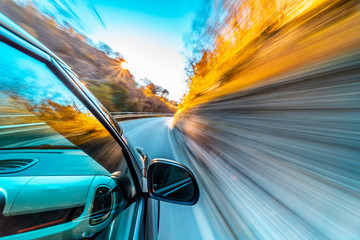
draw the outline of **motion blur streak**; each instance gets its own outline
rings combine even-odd
[[[350,0],[324,0],[312,1],[286,0],[280,1],[276,0],[266,1],[253,0],[241,1],[215,1],[209,1],[210,7],[204,7],[204,11],[194,23],[194,30],[192,34],[187,40],[190,44],[191,54],[187,71],[189,76],[189,92],[179,105],[180,113],[192,107],[227,94],[265,84],[271,81],[276,81],[278,77],[300,69],[306,69],[310,65],[331,60],[339,55],[348,53],[360,48],[360,21],[359,2]]]
[[[179,142],[186,144],[187,151],[197,172],[204,189],[212,199],[223,219],[216,221],[226,223],[235,238],[296,239],[354,239],[360,235],[360,117],[360,54],[357,52],[333,63],[288,77],[286,81],[261,87],[224,97],[188,110],[178,122],[175,132]]]
[[[203,192],[210,204],[204,213],[211,222],[215,222],[217,231],[227,234],[226,238],[241,239],[358,239],[360,235],[360,53],[360,18],[358,1],[214,1],[206,14],[201,35],[214,40],[211,47],[198,44],[199,49],[194,49],[189,78],[189,92],[182,103],[176,117],[174,132],[178,145],[182,148],[199,179]]]

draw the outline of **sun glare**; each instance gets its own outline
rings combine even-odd
[[[130,67],[129,66],[128,62],[125,61],[121,63],[121,65],[122,69],[126,70]]]

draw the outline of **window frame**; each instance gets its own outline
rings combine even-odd
[[[88,96],[81,85],[75,81],[67,71],[68,70],[72,72],[57,56],[50,52],[46,52],[43,48],[39,47],[34,43],[23,37],[15,31],[5,25],[0,20],[0,41],[45,64],[48,68],[84,105],[105,128],[118,143],[122,150],[135,186],[135,195],[128,204],[136,203],[135,211],[131,221],[131,227],[129,239],[145,238],[146,218],[146,207],[148,199],[146,195],[143,191],[143,185],[141,169],[138,165],[135,157],[120,134],[115,128],[112,123],[109,122],[102,109],[101,109],[91,100],[94,96]]]
[[[7,29],[0,25],[0,41],[40,62],[44,63],[49,70],[75,95],[94,116],[105,128],[121,147],[125,159],[128,165],[135,187],[136,193],[135,197],[139,197],[142,193],[141,178],[141,170],[134,166],[138,166],[134,157],[126,144],[112,123],[111,124],[101,109],[97,106],[84,91],[82,86],[74,81],[64,68],[64,66],[54,58],[47,53],[22,38],[15,33],[8,29]]]

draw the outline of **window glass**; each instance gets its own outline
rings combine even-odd
[[[133,202],[136,193],[133,179],[120,145],[90,111],[62,81],[49,69],[47,65],[0,41],[0,237],[13,236],[17,239],[37,239],[41,238],[52,239],[80,239],[87,238],[108,239],[112,236],[117,238],[116,234],[125,234],[123,238],[129,237],[137,202]],[[129,203],[133,203],[130,207],[126,208]]]
[[[62,151],[70,156],[57,160],[66,162],[67,166],[62,167],[72,169],[73,174],[106,173],[122,170],[128,172],[127,166],[120,147],[105,128],[66,86],[48,69],[46,65],[15,49],[1,42],[0,43],[0,146],[0,157],[4,158],[5,150],[24,149],[37,149],[38,152],[45,149],[64,150]],[[59,169],[58,175],[63,170]]]
[[[103,110],[107,118],[112,124],[119,133],[120,133],[120,126],[118,122],[115,119],[108,111],[93,95],[85,86],[84,90],[85,94],[91,99],[91,101]],[[71,78],[79,84],[80,84],[80,81],[77,76],[70,71],[66,69],[65,70],[71,77]]]

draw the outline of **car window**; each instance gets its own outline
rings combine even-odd
[[[119,133],[122,131],[119,124],[116,120],[107,110],[92,94],[86,87],[83,89],[86,95],[90,98],[93,103],[103,110],[107,119],[108,119]],[[141,171],[142,164],[139,155],[130,140],[131,139],[126,138],[126,136],[123,136],[123,140],[127,143],[128,146],[130,151],[134,157],[136,165],[134,166],[140,170]],[[70,75],[73,80],[79,84],[81,83],[75,74],[70,71],[66,69],[65,69],[68,74]]]
[[[9,236],[19,239],[36,239],[42,236],[48,239],[79,239],[96,236],[101,239],[104,234],[111,235],[112,222],[121,222],[121,230],[130,234],[130,229],[135,210],[134,207],[125,209],[128,205],[135,206],[134,197],[136,193],[133,179],[120,145],[84,104],[76,96],[45,64],[18,50],[0,41],[0,182],[0,237]],[[115,171],[116,175],[110,177]]]
[[[76,155],[81,157],[70,157],[63,161],[71,168],[71,164],[79,165],[79,174],[88,174],[86,170],[97,173],[109,173],[121,170],[127,172],[127,166],[122,153],[122,149],[105,128],[71,91],[48,69],[46,65],[15,49],[5,44],[0,42],[0,87],[0,151],[19,149],[47,149],[64,150],[71,156]],[[83,166],[69,160],[83,161]]]
[[[95,105],[102,109],[105,114],[105,116],[111,123],[120,134],[121,130],[119,123],[115,120],[115,119],[103,105],[97,100],[89,90],[85,87],[83,89],[85,93]],[[78,78],[74,73],[69,70],[65,68],[65,70],[78,85],[80,84],[80,80]]]

